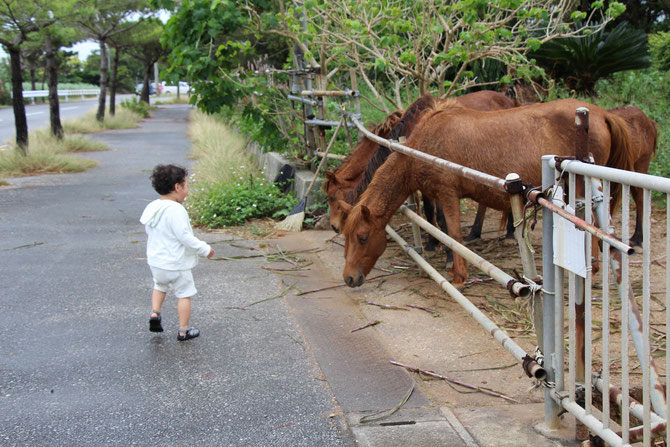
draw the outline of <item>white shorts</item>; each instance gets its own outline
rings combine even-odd
[[[166,293],[171,286],[174,293],[177,298],[187,298],[191,297],[197,293],[194,282],[191,270],[184,270],[172,271],[150,266],[152,272],[154,284],[154,289],[158,290]]]

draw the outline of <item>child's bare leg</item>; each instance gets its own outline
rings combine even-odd
[[[161,311],[163,302],[166,296],[166,292],[162,292],[156,289],[153,289],[151,300],[152,300],[152,311],[156,311],[160,312]],[[151,316],[156,316],[156,312],[152,312]]]
[[[190,296],[185,298],[179,298],[177,308],[178,308],[179,324],[180,329],[189,329],[189,323],[191,311],[191,300]]]

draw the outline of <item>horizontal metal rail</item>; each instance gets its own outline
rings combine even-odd
[[[58,90],[58,96],[62,96],[66,97],[68,96],[83,95],[89,95],[91,96],[100,94],[100,89],[73,89],[71,90]],[[23,97],[27,98],[48,97],[49,93],[49,90],[23,90]]]
[[[419,159],[428,163],[445,169],[469,179],[476,181],[502,192],[506,192],[505,185],[505,180],[437,157],[380,137],[371,132],[351,113],[345,112],[360,131],[369,139],[383,146],[393,150],[413,157]]]
[[[466,247],[436,228],[427,221],[411,210],[406,205],[402,205],[400,209],[407,217],[452,250],[460,255],[470,263],[491,276],[497,282],[508,289],[514,296],[525,298],[529,297],[532,291],[529,285],[518,281],[514,278],[506,273],[496,266],[470,250]]]
[[[635,250],[630,246],[599,228],[590,224],[560,207],[543,197],[542,193],[539,191],[531,191],[527,198],[531,201],[537,203],[571,222],[581,229],[588,232],[599,239],[606,242],[618,250],[629,255],[634,254]]]
[[[288,99],[292,101],[294,101],[313,106],[317,106],[319,103],[318,101],[304,98],[292,95],[287,95]]]
[[[591,414],[587,414],[584,408],[575,402],[570,400],[570,398],[555,391],[556,390],[551,390],[552,398],[558,402],[566,410],[587,427],[595,433],[610,446],[624,446],[622,439],[612,430],[608,428],[606,430],[600,420]]]
[[[511,354],[513,355],[518,362],[523,364],[526,374],[540,381],[546,379],[546,372],[544,368],[538,364],[502,330],[461,293],[445,278],[426,261],[399,235],[388,225],[384,229],[416,263],[452,298],[490,334],[501,345]]]
[[[560,165],[560,170],[580,175],[591,176],[618,183],[624,183],[630,186],[659,191],[670,195],[670,179],[650,175],[627,171],[620,170],[603,166],[582,163],[574,160],[563,160]]]
[[[312,119],[308,120],[305,120],[304,123],[308,125],[314,126],[327,127],[333,127],[337,126],[340,122],[341,121],[331,121],[316,119]],[[346,125],[350,128],[354,128],[355,126],[356,125],[351,122],[347,122]]]
[[[332,90],[304,90],[299,93],[303,96],[337,96],[356,97],[360,96],[359,91],[347,89],[342,91]]]

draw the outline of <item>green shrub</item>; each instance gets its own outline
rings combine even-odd
[[[236,182],[207,183],[200,185],[195,181],[192,186],[192,191],[187,204],[193,224],[210,228],[217,228],[242,224],[247,220],[252,218],[269,217],[277,218],[287,215],[296,202],[295,197],[283,195],[277,187],[271,182],[258,175],[251,175]]]
[[[121,107],[125,108],[135,113],[136,113],[144,118],[148,118],[150,115],[151,106],[147,103],[143,101],[139,101],[136,97],[132,97],[131,99],[127,100],[121,102]]]

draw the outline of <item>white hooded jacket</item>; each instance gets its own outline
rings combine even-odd
[[[147,249],[147,262],[151,266],[167,270],[188,270],[196,266],[198,262],[198,255],[207,256],[212,248],[205,242],[194,236],[187,212],[181,204],[172,200],[157,199],[150,203],[144,210],[139,221],[145,225],[145,229],[148,236]]]

